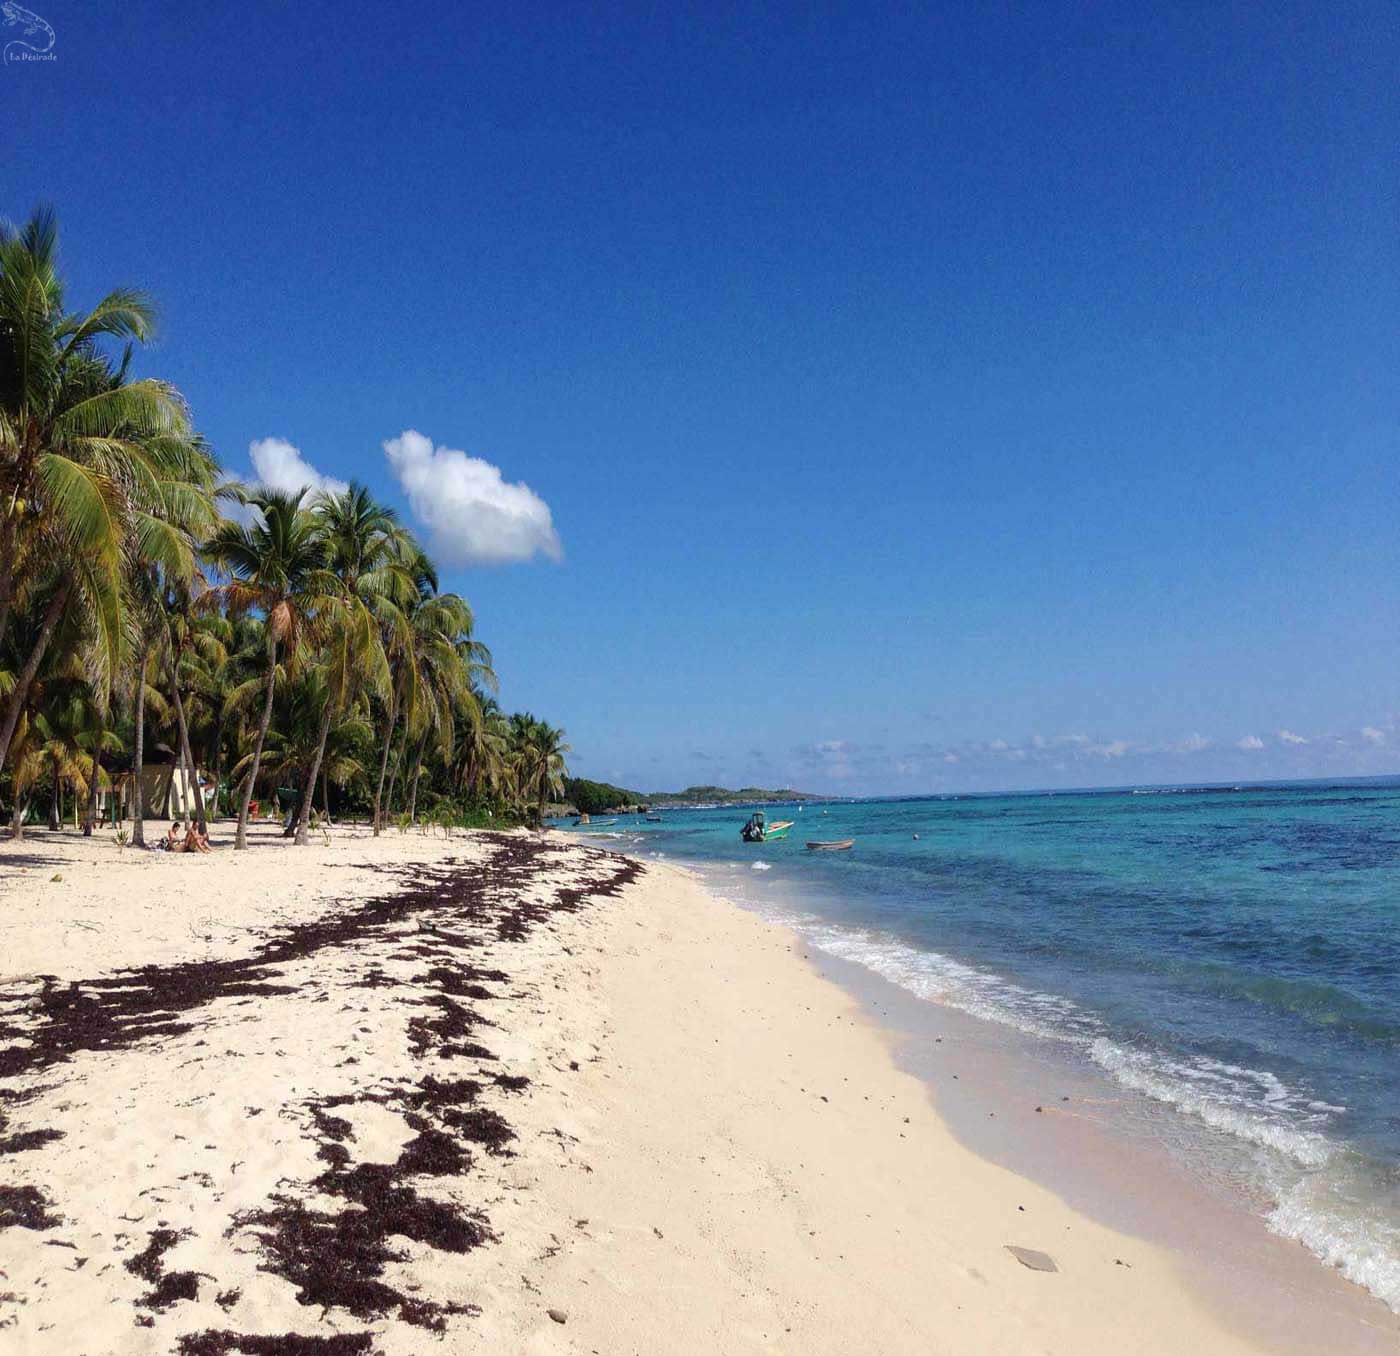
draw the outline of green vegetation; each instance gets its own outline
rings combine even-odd
[[[581,812],[592,815],[619,808],[643,804],[647,799],[639,793],[614,786],[610,784],[575,778],[565,782],[563,793],[565,801]]]
[[[716,786],[693,786],[682,791],[645,793],[576,777],[564,783],[564,800],[581,813],[595,814],[642,806],[709,804],[743,804],[760,801],[797,801],[822,799],[818,796],[788,789],[774,790],[752,787],[733,790]]]
[[[243,848],[255,802],[265,815],[289,789],[295,842],[308,843],[315,798],[324,824],[335,813],[366,814],[379,834],[388,822],[458,827],[538,822],[547,803],[563,791],[567,748],[562,731],[527,713],[508,715],[497,705],[491,654],[475,636],[472,609],[460,595],[440,591],[434,565],[396,515],[356,484],[340,493],[284,493],[226,483],[180,392],[163,380],[132,377],[133,355],[154,333],[154,308],[148,296],[128,288],[115,289],[84,315],[66,310],[53,213],[41,210],[19,229],[0,223],[0,795],[16,836],[45,799],[51,829],[63,822],[66,800],[91,834],[101,793],[122,788],[134,803],[130,842],[144,846],[143,819],[170,807],[141,805],[142,769],[153,761],[209,774],[217,789],[209,812],[237,812],[236,847]],[[206,807],[197,794],[174,811],[204,823]]]
[[[717,786],[691,786],[683,791],[673,793],[661,792],[653,793],[644,800],[654,805],[683,803],[687,804],[704,803],[746,803],[760,801],[814,801],[824,798],[814,794],[788,789],[768,789],[749,787],[733,790]]]

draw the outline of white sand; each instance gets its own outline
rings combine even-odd
[[[369,1350],[386,1352],[811,1353],[1234,1353],[1269,1349],[1234,1333],[1187,1288],[1172,1255],[1078,1216],[1048,1192],[976,1157],[954,1139],[850,998],[795,957],[792,936],[712,898],[681,870],[652,866],[621,896],[552,915],[523,941],[500,941],[486,924],[468,963],[508,974],[468,1004],[491,1023],[470,1033],[496,1057],[413,1055],[407,1023],[437,1010],[403,1002],[437,994],[413,946],[436,943],[414,916],[377,935],[280,965],[267,979],[289,993],[221,996],[182,1018],[191,1029],[115,1050],[90,1050],[4,1085],[38,1094],[21,1105],[0,1104],[10,1133],[52,1127],[64,1138],[0,1158],[0,1183],[37,1186],[64,1221],[51,1230],[0,1229],[0,1350],[68,1355],[177,1351],[180,1337],[210,1329],[245,1334],[373,1334]],[[195,858],[118,852],[112,842],[42,834],[0,849],[0,992],[17,996],[0,1016],[34,1034],[35,975],[90,980],[126,967],[250,955],[268,935],[386,892],[393,882],[361,866],[461,858],[464,872],[490,872],[498,841],[336,832],[330,845],[296,850],[262,829],[254,851]],[[396,1318],[367,1318],[298,1303],[294,1284],[261,1270],[269,1255],[234,1217],[287,1193],[321,1210],[348,1208],[306,1186],[328,1167],[308,1099],[409,1087],[426,1074],[486,1081],[478,1106],[502,1114],[517,1135],[508,1158],[474,1146],[466,1176],[413,1179],[420,1195],[482,1211],[497,1241],[460,1254],[396,1236],[383,1279],[406,1296],[479,1306],[479,1315],[446,1315],[444,1336]],[[350,1123],[349,1164],[392,1162],[422,1126],[402,1104],[358,1100],[333,1110]],[[159,1261],[165,1272],[197,1272],[198,1295],[157,1312],[140,1302],[153,1286],[125,1267],[160,1227],[183,1234]],[[596,853],[556,842],[540,861],[532,896],[614,869]],[[1060,1268],[1050,1275],[1022,1267],[1005,1245],[1044,1250]],[[489,1082],[497,1072],[531,1079],[523,1093]],[[376,966],[395,983],[354,988]]]

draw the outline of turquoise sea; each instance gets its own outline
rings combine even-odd
[[[1359,781],[831,802],[769,809],[769,817],[797,821],[788,840],[760,845],[742,844],[738,832],[749,811],[730,808],[664,812],[660,824],[627,817],[594,833],[622,850],[695,864],[731,897],[797,925],[815,947],[861,964],[922,997],[1025,1032],[1098,1069],[1171,1121],[1172,1134],[1188,1138],[1197,1161],[1211,1160],[1245,1189],[1276,1231],[1297,1241],[1400,1310],[1400,778]],[[850,853],[809,853],[808,839],[856,839]]]

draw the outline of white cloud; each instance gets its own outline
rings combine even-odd
[[[1121,758],[1129,752],[1130,746],[1127,741],[1119,739],[1104,743],[1088,745],[1087,750],[1090,754],[1108,758]]]
[[[1306,738],[1286,729],[1280,729],[1277,733],[1277,737],[1282,743],[1290,745],[1305,745],[1309,742]]]
[[[1084,734],[1071,733],[1054,735],[1049,737],[1039,734],[1031,735],[1030,746],[1037,750],[1043,750],[1074,746],[1081,747],[1089,745],[1092,741]]]
[[[349,488],[345,482],[321,473],[306,460],[298,448],[283,438],[268,437],[250,442],[249,455],[253,468],[253,481],[260,486],[289,493],[302,489],[338,494]]]
[[[252,467],[251,471],[223,477],[224,483],[234,482],[243,484],[251,490],[270,489],[291,493],[300,490],[340,493],[348,487],[346,483],[317,471],[304,457],[298,448],[286,440],[277,436],[253,440],[249,445],[249,457]],[[227,517],[246,525],[261,521],[261,515],[254,507],[229,499],[220,501],[221,512]]]
[[[1176,743],[1174,751],[1184,753],[1200,752],[1210,747],[1212,741],[1198,733],[1192,733]]]
[[[943,761],[948,764],[955,764],[959,762],[959,755],[953,752],[948,752],[943,755]]]
[[[1264,744],[1263,740],[1252,734],[1248,734],[1237,741],[1237,747],[1242,750],[1247,751],[1256,751],[1264,748]]]
[[[429,551],[446,565],[522,562],[539,553],[558,561],[563,553],[548,505],[524,483],[507,484],[497,466],[456,449],[433,445],[430,439],[410,428],[382,445],[393,472],[408,496],[414,517],[430,530]]]
[[[1366,726],[1361,729],[1360,733],[1363,739],[1372,744],[1379,744],[1385,741],[1385,733],[1381,730],[1373,726]]]

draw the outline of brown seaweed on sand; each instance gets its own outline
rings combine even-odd
[[[423,1011],[406,1023],[407,1049],[420,1061],[493,1060],[495,1055],[475,1038],[494,1025],[467,1004],[493,1000],[491,985],[509,981],[505,971],[472,966],[465,954],[493,940],[518,941],[557,911],[573,912],[592,896],[615,896],[643,871],[640,864],[602,852],[565,849],[520,836],[482,835],[490,853],[482,863],[368,869],[396,876],[399,890],[308,922],[268,932],[250,956],[135,969],[98,979],[61,984],[51,977],[0,996],[24,1011],[23,1028],[0,1031],[0,1077],[27,1074],[64,1063],[78,1053],[167,1040],[192,1030],[215,1001],[297,993],[285,968],[330,950],[367,953],[357,988],[406,988]],[[304,1104],[324,1170],[305,1184],[287,1183],[262,1206],[235,1216],[229,1234],[244,1229],[259,1242],[263,1270],[292,1284],[301,1304],[443,1332],[449,1316],[478,1313],[476,1305],[406,1294],[388,1268],[408,1258],[403,1239],[446,1253],[464,1253],[496,1238],[485,1215],[468,1204],[424,1194],[424,1181],[469,1178],[475,1146],[492,1155],[507,1154],[516,1134],[499,1112],[478,1103],[485,1086],[521,1093],[529,1079],[500,1073],[489,1081],[427,1074],[419,1080],[375,1085]],[[372,1333],[256,1335],[212,1329],[180,1338],[179,1356],[362,1356],[373,1351]],[[162,1227],[126,1266],[152,1286],[137,1303],[149,1311],[198,1296],[201,1272],[165,1272],[162,1257],[182,1236]],[[392,1163],[353,1162],[354,1122],[337,1111],[366,1101],[395,1109],[413,1134]],[[0,1188],[0,1224],[46,1229],[60,1222],[34,1188]],[[574,883],[541,892],[539,875],[557,864],[573,871]],[[424,962],[419,973],[402,977],[384,971],[384,962]]]
[[[62,1217],[48,1212],[50,1203],[37,1188],[26,1186],[16,1187],[0,1184],[0,1228],[21,1227],[33,1230],[45,1230],[55,1227],[62,1222]]]
[[[238,1356],[373,1356],[373,1335],[368,1332],[327,1336],[306,1336],[290,1333],[277,1336],[260,1336],[213,1330],[180,1337],[177,1349],[178,1356],[229,1356],[235,1352]]]
[[[195,1299],[198,1295],[200,1274],[192,1271],[164,1272],[163,1255],[189,1234],[188,1230],[179,1232],[166,1228],[159,1228],[151,1232],[147,1247],[124,1263],[126,1269],[152,1285],[152,1289],[136,1301],[138,1306],[162,1312],[178,1301]]]

